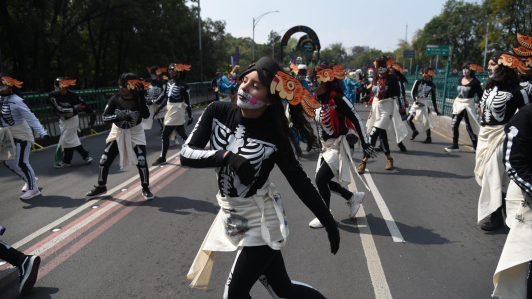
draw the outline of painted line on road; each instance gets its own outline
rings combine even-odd
[[[15,248],[19,248],[44,233],[48,232],[62,223],[83,211],[84,210],[94,205],[94,201],[91,200],[76,209],[53,222],[40,229],[10,246]],[[130,184],[134,181],[138,179],[137,173],[130,178],[130,179],[108,191],[106,195],[111,195],[121,190],[125,186]],[[167,161],[170,161],[178,157],[180,153],[180,149],[177,153],[169,157]],[[152,172],[156,169],[161,167],[157,166],[149,167],[149,171]]]
[[[394,242],[400,242],[404,243],[405,241],[394,220],[384,200],[372,178],[370,173],[367,168],[364,176],[372,192],[374,198],[389,230]]]

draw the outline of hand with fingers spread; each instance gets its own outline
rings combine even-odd
[[[230,166],[237,174],[240,180],[243,185],[248,186],[252,184],[255,174],[255,169],[247,159],[237,154],[233,153],[229,151],[224,155],[224,164]]]
[[[373,146],[369,145],[364,149],[364,151],[369,157],[373,158],[377,157],[378,153]]]

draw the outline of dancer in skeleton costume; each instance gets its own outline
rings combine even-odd
[[[432,80],[435,75],[434,71],[430,68],[427,68],[421,71],[424,79],[417,80],[414,84],[411,93],[414,102],[410,110],[410,114],[407,120],[413,132],[410,140],[414,140],[416,136],[420,134],[413,123],[414,118],[419,121],[422,128],[421,133],[426,132],[427,138],[421,143],[432,143],[430,128],[431,130],[434,126],[430,118],[430,110],[428,106],[428,96],[430,94],[434,109],[437,115],[441,115],[437,108],[436,97],[436,87]]]
[[[39,267],[41,260],[40,256],[32,255],[26,255],[22,252],[1,241],[0,242],[0,259],[5,261],[14,266],[18,268],[19,272],[19,293],[23,296],[27,294],[33,287],[37,279]],[[0,235],[2,234],[0,231]]]
[[[316,90],[316,98],[323,107],[317,109],[315,119],[318,130],[318,134],[322,145],[322,151],[318,161],[315,180],[320,194],[328,207],[330,206],[331,191],[335,192],[345,199],[350,211],[349,217],[354,218],[365,196],[364,192],[352,192],[344,188],[351,183],[350,164],[352,164],[350,142],[355,144],[359,140],[365,153],[369,156],[375,156],[376,152],[369,143],[369,139],[363,127],[363,123],[354,106],[344,94],[338,83],[344,78],[343,72],[329,69],[327,65],[321,64],[311,69],[310,77],[312,86],[318,86]],[[313,228],[324,227],[319,218],[315,218],[308,225]],[[331,180],[335,178],[337,182]]]
[[[532,266],[531,262],[532,258],[532,171],[532,158],[530,154],[532,150],[532,105],[526,105],[517,112],[506,125],[504,129],[506,136],[503,145],[503,162],[507,173],[511,180],[509,184],[505,200],[506,212],[506,223],[510,230],[493,279],[495,289],[493,295],[502,298],[532,298],[532,279],[531,274]]]
[[[388,57],[382,56],[375,59],[375,66],[380,74],[373,80],[373,84],[370,101],[372,108],[370,117],[366,125],[367,131],[370,135],[371,146],[375,146],[377,139],[381,139],[385,154],[387,158],[386,170],[393,170],[393,158],[391,157],[387,134],[387,130],[393,123],[397,143],[399,143],[408,135],[407,130],[401,119],[400,110],[405,108],[405,101],[402,90],[402,85],[396,75],[390,73],[389,69],[394,61]],[[364,158],[358,166],[357,172],[362,175],[365,171],[367,160],[371,157],[367,153]]]
[[[93,159],[83,147],[78,136],[79,124],[79,110],[91,115],[91,120],[96,118],[96,111],[87,106],[84,100],[78,95],[66,88],[75,85],[75,80],[71,80],[67,77],[58,77],[54,83],[55,90],[49,93],[49,98],[52,104],[59,116],[59,125],[61,134],[56,153],[56,162],[53,168],[64,168],[69,167],[75,150],[81,155],[86,164],[92,163]]]
[[[165,98],[166,94],[166,83],[163,79],[162,74],[167,71],[167,68],[160,68],[157,66],[152,66],[151,68],[147,68],[150,74],[150,78],[145,81],[150,83],[149,88],[146,93],[146,98],[147,102],[150,107],[150,117],[147,119],[143,119],[142,123],[145,130],[150,130],[153,124],[153,120],[156,120],[161,126],[160,132],[162,133],[164,128],[163,121],[167,111],[166,103],[163,99]],[[155,104],[160,103],[162,104]]]
[[[35,197],[41,194],[37,185],[37,180],[33,170],[29,162],[29,157],[34,138],[32,128],[40,135],[48,139],[50,138],[48,134],[39,121],[26,105],[21,97],[20,90],[23,83],[14,79],[9,74],[0,73],[0,105],[1,109],[0,114],[0,160],[4,160],[4,165],[26,182],[22,190],[23,194],[19,199],[26,200]]]
[[[164,127],[162,139],[162,150],[160,156],[152,165],[154,166],[161,165],[166,163],[166,157],[170,142],[170,137],[175,135],[174,130],[185,141],[187,137],[184,126],[186,120],[185,110],[188,115],[188,119],[187,126],[193,123],[192,110],[190,100],[190,89],[186,81],[186,72],[190,70],[190,65],[172,63],[168,68],[169,73],[171,77],[167,84],[167,95],[164,99],[167,103],[168,110],[164,120]],[[155,103],[157,104],[161,104],[162,100]]]
[[[216,251],[238,251],[225,288],[223,298],[251,298],[249,292],[258,279],[265,286],[273,298],[326,298],[308,285],[289,280],[280,249],[285,246],[289,232],[281,196],[269,179],[270,172],[276,164],[301,200],[325,225],[330,241],[332,254],[336,254],[340,240],[337,224],[298,160],[302,151],[295,143],[285,115],[281,99],[289,100],[292,124],[312,143],[316,139],[303,113],[314,115],[313,109],[320,106],[296,79],[283,72],[272,58],[263,57],[244,71],[240,77],[243,81],[239,89],[236,105],[232,103],[214,102],[207,107],[184,146],[181,155],[182,166],[201,168],[206,167],[216,167],[219,187],[217,198],[221,208],[202,245],[187,276],[192,282],[190,286],[201,289],[207,288]],[[210,150],[203,149],[210,140]]]
[[[453,104],[452,128],[453,136],[453,143],[451,147],[444,148],[446,152],[458,152],[459,148],[458,144],[459,138],[459,126],[463,118],[465,121],[466,129],[471,139],[474,148],[476,151],[477,142],[477,138],[480,128],[477,118],[474,96],[475,94],[479,100],[482,96],[482,88],[480,82],[476,77],[476,71],[482,70],[483,68],[471,62],[466,62],[462,68],[462,76],[458,83],[458,95]]]
[[[496,52],[491,58],[488,65],[489,80],[486,85],[485,89],[479,104],[481,112],[481,126],[478,138],[476,155],[475,176],[477,182],[482,188],[479,198],[478,215],[478,221],[482,229],[490,231],[495,230],[503,226],[503,193],[508,185],[508,177],[504,172],[504,168],[502,163],[503,155],[504,126],[508,123],[517,110],[527,104],[526,92],[520,86],[516,68],[527,68],[518,58],[508,53]]]
[[[522,35],[517,32],[517,40],[520,45],[520,47],[512,49],[514,53],[519,56],[525,67],[531,69],[531,70],[522,69],[518,68],[519,75],[521,82],[520,84],[527,93],[528,98],[531,99],[532,97],[532,37]]]
[[[104,195],[107,191],[106,185],[109,169],[116,157],[120,154],[120,161],[119,165],[121,169],[129,165],[136,165],[138,169],[141,183],[143,196],[148,200],[153,199],[153,195],[150,191],[149,186],[149,173],[148,164],[146,158],[146,141],[144,129],[141,123],[142,119],[146,119],[151,115],[144,94],[144,90],[148,88],[149,83],[138,80],[138,77],[133,73],[125,73],[120,76],[118,84],[119,86],[120,95],[116,95],[111,98],[106,106],[102,117],[104,123],[112,124],[112,128],[110,133],[106,140],[105,148],[100,161],[98,180],[98,184],[91,191],[86,194],[86,197],[91,198]]]

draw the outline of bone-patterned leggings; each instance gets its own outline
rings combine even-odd
[[[106,144],[105,148],[100,160],[98,183],[100,185],[106,185],[110,166],[111,166],[115,158],[119,155],[119,151],[118,146],[116,141],[113,141]],[[137,167],[138,169],[142,187],[149,187],[149,172],[148,165],[146,159],[146,145],[138,145],[133,149],[137,157],[138,161]]]
[[[27,190],[36,190],[38,189],[34,172],[29,162],[29,157],[31,149],[31,144],[30,142],[17,139],[14,139],[14,141],[16,148],[15,160],[4,161],[4,165],[7,167],[25,181],[27,185]]]

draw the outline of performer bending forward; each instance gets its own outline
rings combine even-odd
[[[31,129],[32,128],[43,137],[49,138],[48,134],[39,121],[26,105],[21,97],[20,89],[23,82],[17,81],[7,74],[0,74],[0,160],[4,160],[4,165],[26,182],[22,190],[23,194],[19,199],[26,200],[35,197],[41,194],[37,185],[37,180],[33,170],[29,162],[29,157],[32,144],[34,144],[34,136]]]
[[[200,118],[181,152],[181,162],[183,166],[196,167],[216,167],[219,189],[216,197],[221,208],[202,245],[187,276],[192,281],[191,286],[202,289],[207,287],[216,251],[238,251],[226,285],[223,299],[250,298],[249,292],[257,280],[261,281],[273,298],[326,298],[308,285],[293,281],[288,276],[280,249],[285,246],[289,232],[280,194],[269,180],[269,174],[276,163],[298,196],[326,227],[331,245],[331,251],[334,255],[339,247],[340,238],[336,222],[297,159],[302,155],[301,150],[295,143],[285,115],[281,98],[287,99],[292,106],[290,110],[292,123],[304,137],[313,142],[315,138],[299,104],[312,116],[312,108],[320,106],[297,80],[283,72],[272,58],[263,57],[246,69],[240,77],[243,81],[239,89],[236,104],[221,102],[211,103]],[[210,140],[210,150],[203,149]]]
[[[319,86],[316,91],[316,96],[322,107],[317,109],[315,119],[317,125],[319,137],[322,144],[322,152],[319,158],[316,171],[316,184],[321,195],[327,206],[330,206],[331,191],[336,192],[346,200],[346,204],[350,210],[349,217],[354,218],[365,196],[365,192],[352,192],[344,188],[351,183],[350,169],[351,159],[350,148],[347,141],[353,138],[359,140],[365,152],[375,157],[376,153],[370,145],[369,140],[363,127],[362,121],[353,104],[344,94],[338,82],[344,78],[340,72],[335,72],[323,63],[311,69],[310,75],[312,86]],[[324,227],[319,219],[315,218],[308,225],[313,228],[319,228]],[[334,177],[338,182],[332,181]],[[355,130],[359,137],[355,136]]]
[[[136,165],[138,169],[142,187],[142,193],[145,198],[149,200],[153,199],[153,195],[149,189],[149,171],[146,159],[146,142],[145,133],[141,121],[149,117],[150,113],[146,100],[143,94],[148,83],[140,81],[134,73],[123,73],[119,79],[119,85],[120,95],[116,95],[111,98],[105,108],[103,115],[103,119],[104,123],[112,123],[112,129],[106,141],[105,148],[100,161],[98,180],[98,185],[85,195],[89,198],[104,195],[107,191],[106,185],[109,169],[116,157],[120,154],[120,162],[119,164],[121,169],[129,165]]]
[[[435,75],[432,69],[427,68],[421,71],[423,75],[423,79],[417,80],[414,84],[411,93],[414,103],[410,110],[410,114],[407,120],[413,132],[413,133],[410,139],[412,140],[419,134],[413,122],[414,118],[419,121],[422,127],[422,132],[426,132],[427,138],[421,143],[432,143],[431,134],[430,129],[434,127],[429,115],[430,114],[430,110],[428,106],[428,95],[430,93],[433,106],[437,115],[440,115],[437,108],[436,97],[436,87],[431,78]]]

